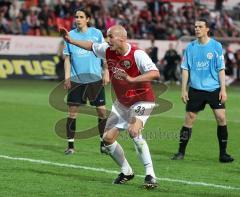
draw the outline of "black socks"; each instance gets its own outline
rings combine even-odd
[[[180,132],[179,148],[179,152],[183,154],[183,155],[185,154],[185,150],[188,142],[191,136],[192,130],[192,128],[185,127],[183,126]]]
[[[226,154],[226,150],[227,146],[228,134],[227,127],[226,125],[224,126],[218,126],[217,129],[217,135],[219,143],[220,156],[221,155],[222,155]]]
[[[106,124],[107,118],[103,119],[98,118],[98,128],[100,137],[102,138],[103,136]]]
[[[67,139],[74,139],[76,128],[76,119],[71,118],[67,118],[66,131],[67,129]],[[74,147],[74,140],[72,141],[68,141],[68,148],[73,149]]]
[[[66,128],[67,134],[68,144],[68,148],[73,149],[74,147],[74,140],[76,128],[76,119],[71,118],[67,118]],[[103,135],[104,132],[107,119],[106,118],[104,119],[100,119],[99,117],[98,122],[98,126],[99,134],[102,139]]]

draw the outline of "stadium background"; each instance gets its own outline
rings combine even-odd
[[[239,173],[239,122],[239,110],[240,40],[240,2],[236,0],[215,1],[211,0],[205,1],[178,0],[174,1],[155,1],[151,0],[119,1],[98,0],[86,1],[44,1],[38,0],[15,1],[1,0],[0,5],[0,150],[0,196],[111,196],[114,192],[118,196],[135,196],[139,195],[150,196],[192,196],[196,194],[200,196],[238,196],[240,188]],[[167,99],[174,105],[169,111],[152,116],[146,127],[145,136],[149,142],[160,186],[156,191],[146,191],[139,187],[142,182],[143,169],[136,160],[136,156],[131,141],[127,135],[123,134],[120,140],[126,150],[126,154],[138,175],[134,181],[124,186],[115,186],[111,184],[117,170],[115,164],[107,157],[99,154],[97,137],[77,141],[77,154],[67,158],[63,153],[65,146],[65,140],[57,136],[54,129],[56,122],[66,116],[66,112],[55,109],[49,103],[50,95],[59,84],[62,78],[62,40],[58,35],[57,28],[62,25],[71,30],[74,25],[72,12],[78,6],[83,6],[92,11],[92,24],[101,30],[105,34],[107,28],[115,24],[123,24],[129,32],[129,41],[150,53],[151,39],[155,38],[155,45],[158,49],[157,67],[163,72],[165,62],[162,58],[168,49],[169,43],[173,43],[175,49],[181,56],[187,42],[193,39],[194,33],[192,26],[196,17],[203,16],[209,19],[215,37],[222,42],[225,49],[226,66],[229,71],[227,76],[228,90],[227,116],[229,124],[229,150],[236,160],[233,164],[225,165],[218,163],[218,148],[214,118],[209,108],[199,115],[199,120],[194,128],[193,138],[188,147],[188,155],[184,161],[176,162],[170,160],[171,155],[176,151],[178,140],[179,129],[182,124],[184,112],[184,106],[180,100],[180,86],[172,81],[167,81],[167,90],[161,94],[161,98]],[[97,126],[92,124],[97,117],[81,112],[79,119],[78,130],[82,131]],[[111,108],[111,93],[109,84],[107,88],[108,103],[107,108]],[[179,68],[175,70],[180,81]],[[63,90],[58,96],[65,95]],[[161,82],[166,82],[163,76]]]

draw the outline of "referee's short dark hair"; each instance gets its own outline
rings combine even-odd
[[[199,18],[195,21],[200,21],[205,23],[206,27],[210,28],[210,25],[207,19],[205,18]]]

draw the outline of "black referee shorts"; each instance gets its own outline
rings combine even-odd
[[[76,106],[85,105],[89,99],[90,105],[96,106],[96,107],[105,105],[105,93],[104,88],[102,84],[102,81],[93,82],[93,83],[82,84],[74,82],[71,81],[71,88],[68,90],[67,103],[70,106]]]
[[[212,92],[210,92],[202,90],[198,90],[190,87],[189,90],[188,94],[189,98],[189,101],[187,102],[186,109],[187,112],[197,112],[203,110],[204,110],[206,104],[209,104],[212,109],[225,109],[225,104],[222,104],[220,100],[219,101],[219,96],[220,88],[219,88]]]

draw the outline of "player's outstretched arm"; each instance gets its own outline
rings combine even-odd
[[[90,41],[85,41],[75,40],[71,39],[71,38],[68,31],[65,28],[61,27],[59,29],[60,34],[66,42],[70,42],[69,43],[84,49],[87,50],[91,51],[92,49],[92,44],[94,44]]]
[[[92,51],[92,44],[94,44],[90,41],[86,41],[72,40],[71,44],[72,44],[79,47],[89,51]]]

